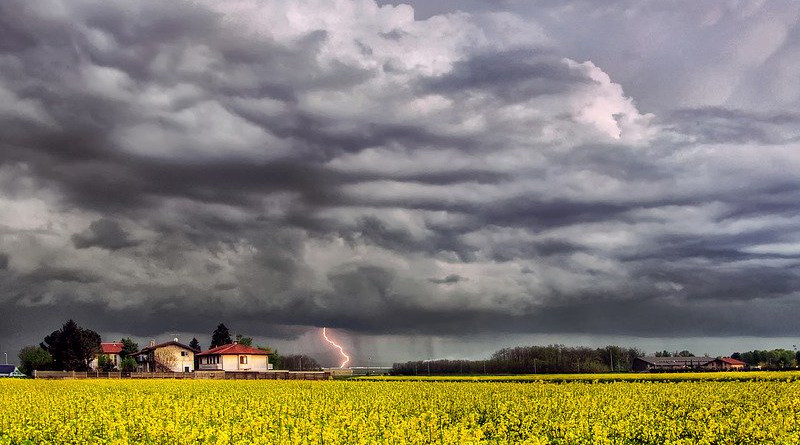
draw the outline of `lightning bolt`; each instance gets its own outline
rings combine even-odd
[[[339,345],[332,340],[327,336],[327,328],[323,327],[322,333],[325,340],[339,350],[340,354],[344,357],[344,361],[341,363],[340,368],[344,368],[344,367],[350,360],[350,356],[345,353],[343,347]]]

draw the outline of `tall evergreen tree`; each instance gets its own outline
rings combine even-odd
[[[200,351],[201,349],[200,343],[196,337],[193,337],[190,343],[189,342],[189,347],[195,350],[196,351]]]
[[[74,320],[70,319],[58,330],[45,337],[40,346],[52,355],[54,368],[71,371],[84,371],[88,370],[90,362],[99,351],[101,339],[100,335],[93,330],[81,328]]]
[[[228,328],[221,322],[214,331],[212,335],[211,343],[209,348],[213,348],[227,344],[232,343],[232,340]]]
[[[129,356],[133,354],[139,350],[138,344],[128,337],[129,338],[123,338],[119,341],[123,344],[123,348],[120,354],[124,357]]]

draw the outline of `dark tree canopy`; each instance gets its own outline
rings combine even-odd
[[[496,352],[487,360],[434,360],[414,361],[394,364],[392,372],[396,374],[416,375],[414,374],[505,374],[530,373],[563,373],[626,372],[631,370],[635,357],[643,356],[644,352],[637,349],[618,346],[608,346],[603,348],[569,347],[562,345],[549,345],[547,346],[525,346],[502,349]]]
[[[293,371],[313,371],[322,369],[321,365],[313,358],[309,356],[300,354],[301,355],[293,355],[283,356],[281,359],[281,367],[278,369],[283,369]],[[277,364],[273,365],[277,368]]]
[[[196,351],[200,351],[201,349],[200,343],[196,337],[193,337],[190,343],[189,342],[189,347],[195,350]]]
[[[53,359],[54,369],[73,371],[85,371],[89,369],[89,364],[100,349],[101,337],[97,332],[80,327],[75,321],[70,319],[58,330],[45,337],[40,346],[45,350],[50,353]]]
[[[232,339],[229,331],[227,327],[221,322],[214,331],[212,335],[211,343],[209,348],[213,348],[227,344],[232,343]]]

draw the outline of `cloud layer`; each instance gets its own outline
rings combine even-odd
[[[570,10],[543,2],[536,13],[514,2],[474,12],[452,12],[416,21],[411,6],[378,5],[368,0],[304,1],[95,2],[86,0],[9,0],[0,5],[0,306],[19,321],[0,330],[1,337],[47,320],[74,314],[105,330],[148,336],[170,331],[201,332],[218,320],[234,320],[256,335],[294,337],[306,326],[330,326],[357,334],[456,335],[465,331],[491,333],[577,333],[648,336],[795,335],[800,253],[798,94],[792,94],[790,57],[800,50],[796,8],[789,4],[776,25],[774,3],[739,15],[718,6],[698,6],[701,21],[686,24],[681,11],[633,9],[620,37],[598,29],[601,19],[626,8],[622,2],[594,12],[600,17],[568,34],[556,24],[579,23],[589,5],[579,2]],[[720,40],[734,52],[716,63],[687,67],[674,42],[651,38],[654,55],[678,58],[687,74],[666,78],[659,65],[619,59],[606,44],[651,32],[648,24],[674,22],[695,28],[695,36],[728,35],[735,24],[747,24],[745,36]],[[686,60],[717,50],[706,40]],[[778,99],[764,92],[763,74]]]

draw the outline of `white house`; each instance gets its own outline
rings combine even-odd
[[[199,361],[199,370],[245,371],[267,371],[269,368],[268,357],[271,352],[260,349],[240,344],[234,343],[223,345],[197,354]]]

